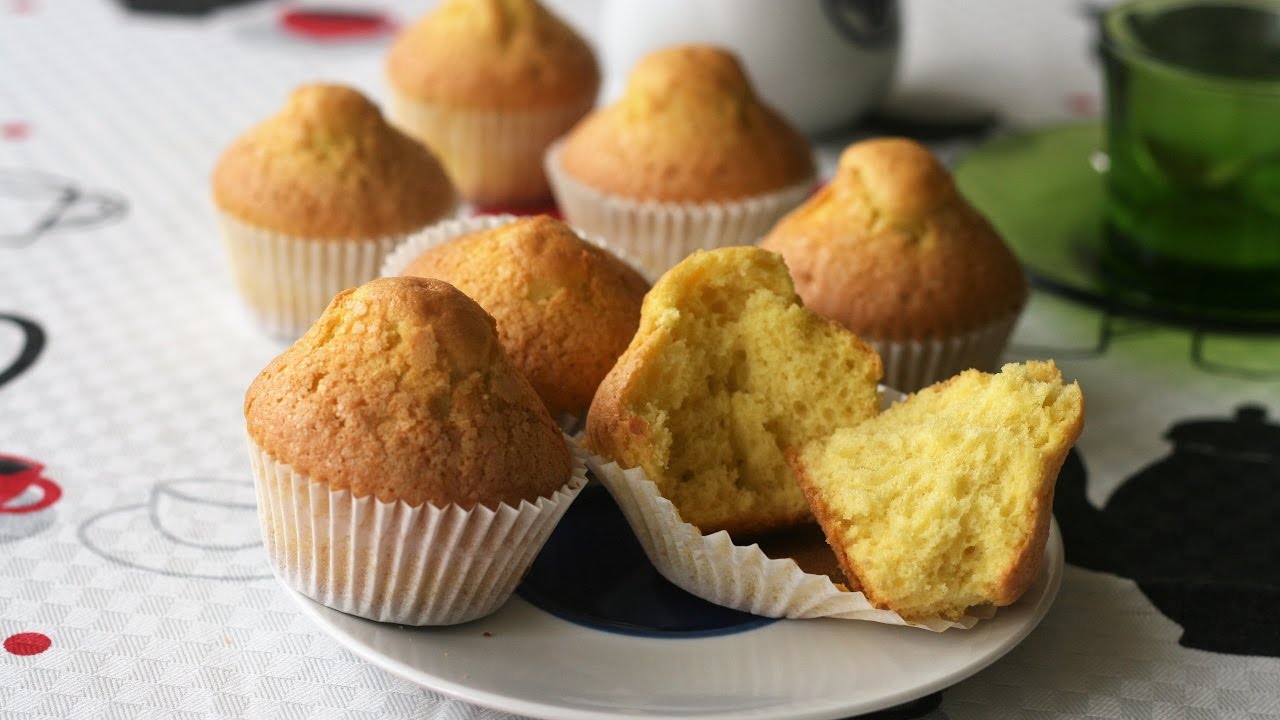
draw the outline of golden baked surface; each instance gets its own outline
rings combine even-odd
[[[960,195],[949,173],[926,148],[908,139],[882,138],[855,143],[843,151],[835,178],[808,201],[782,219],[760,245],[784,255],[806,306],[869,338],[889,340],[923,339],[966,332],[1019,312],[1027,295],[1022,269],[989,222]]]
[[[514,364],[526,375],[554,417],[568,414],[583,418],[597,387],[630,342],[639,323],[641,303],[649,285],[636,271],[606,251],[578,237],[566,224],[545,215],[521,219],[494,229],[466,234],[427,250],[405,269],[403,274],[441,279],[464,291],[496,319],[499,336]]]
[[[499,343],[492,318],[464,294],[442,281],[402,277],[376,280],[339,294],[311,329],[258,375],[246,393],[244,410],[250,438],[277,460],[333,489],[349,489],[357,497],[372,495],[385,502],[494,507],[549,495],[570,479],[570,455],[562,436],[527,381],[511,365]]]
[[[416,230],[440,218],[456,204],[456,192],[438,161],[426,147],[386,123],[378,108],[355,89],[333,84],[310,84],[299,87],[290,96],[283,110],[241,136],[224,151],[213,172],[212,186],[215,205],[240,220],[268,230],[308,239],[354,239],[384,237]]]
[[[600,71],[592,48],[570,26],[534,0],[446,0],[396,37],[387,58],[387,75],[394,89],[422,101],[473,109],[536,109],[595,97],[600,83]]]
[[[793,461],[808,500],[847,576],[878,607],[892,609],[907,619],[958,618],[969,608],[987,604],[1002,606],[1016,601],[1037,577],[1047,539],[1057,474],[1083,426],[1084,402],[1078,384],[1065,385],[1053,361],[1007,365],[996,375],[971,370],[923,390],[868,421],[807,445]]]
[[[727,201],[770,192],[810,179],[815,173],[809,142],[758,97],[737,58],[726,50],[707,46],[681,46],[658,51],[643,58],[631,71],[624,94],[617,103],[589,114],[567,136],[560,159],[566,172],[598,190],[631,198],[675,202]]]
[[[734,247],[693,254],[664,275],[645,298],[638,333],[597,392],[588,415],[586,440],[592,449],[628,468],[640,466],[685,520],[707,534],[722,529],[742,536],[790,526],[810,519],[808,506],[788,467],[784,452],[876,414],[878,404],[876,385],[882,370],[879,357],[857,337],[802,307],[780,256],[753,247]]]

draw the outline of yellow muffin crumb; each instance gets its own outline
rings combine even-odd
[[[1056,477],[1083,424],[1084,402],[1078,384],[1065,385],[1054,362],[1034,361],[1007,365],[996,375],[971,370],[925,389],[867,421],[811,442],[792,458],[797,477],[845,573],[877,607],[894,610],[908,620],[936,618],[956,619],[972,606],[1012,604],[1025,592],[1037,575],[1047,539]]]
[[[806,310],[798,300],[781,256],[755,248],[739,247],[695,253],[665,274],[645,298],[638,332],[595,396],[587,419],[588,445],[625,467],[640,467],[676,507],[683,519],[707,533],[723,529],[735,534],[751,534],[794,525],[811,518],[804,496],[788,470],[784,452],[876,414],[878,404],[876,385],[881,373],[880,358],[854,335]]]

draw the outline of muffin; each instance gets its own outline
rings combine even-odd
[[[662,277],[644,300],[638,332],[596,393],[588,414],[586,439],[589,449],[624,468],[638,468],[675,507],[682,519],[706,534],[724,530],[738,539],[811,521],[808,505],[789,468],[784,452],[871,417],[878,411],[877,384],[881,371],[878,355],[853,334],[802,307],[781,256],[750,246],[696,252]]]
[[[441,281],[418,278],[386,278],[340,292],[311,329],[258,375],[246,392],[244,412],[266,551],[275,571],[289,586],[331,608],[375,620],[412,625],[459,623],[491,613],[507,599],[566,508],[585,483],[585,469],[529,385],[503,352],[492,318],[463,293]]]
[[[807,307],[838,322],[867,340],[881,355],[885,365],[885,383],[902,391],[913,391],[969,368],[994,371],[1027,297],[1025,278],[1017,260],[989,222],[961,196],[947,170],[924,146],[904,138],[881,138],[855,143],[842,153],[835,177],[819,192],[781,220],[759,244],[784,256]]]
[[[631,72],[622,99],[587,116],[548,152],[546,163],[558,204],[571,224],[621,246],[658,273],[667,270],[694,250],[755,243],[777,219],[804,199],[811,189],[815,173],[811,149],[806,139],[758,97],[736,56],[717,47],[691,45],[662,49],[643,58]]]
[[[1048,537],[1056,477],[1083,424],[1084,401],[1078,384],[1065,385],[1053,361],[1006,365],[998,375],[971,370],[925,389],[868,421],[812,442],[793,458],[797,477],[847,577],[877,607],[889,609],[910,620],[959,618],[976,605],[1006,606],[1018,600],[1037,577]]]
[[[545,215],[518,219],[510,217],[460,220],[431,229],[395,251],[384,266],[384,273],[435,278],[452,284],[473,299],[495,318],[500,339],[513,364],[526,376],[554,418],[561,419],[561,427],[572,430],[585,415],[597,388],[629,343],[639,323],[641,302],[650,285],[638,272],[606,250],[582,238],[566,224]]]
[[[293,339],[304,332],[338,292],[375,278],[386,253],[407,235],[451,213],[456,204],[455,190],[431,151],[386,123],[376,106],[354,89],[334,84],[308,84],[293,91],[282,111],[239,137],[221,156],[212,174],[212,192],[236,284],[252,315],[272,334]]]
[[[436,151],[464,197],[475,204],[490,206],[529,206],[548,203],[551,194],[541,164],[545,149],[593,107],[600,84],[600,71],[593,50],[570,26],[534,0],[446,0],[396,37],[385,63],[391,91],[393,121]]]

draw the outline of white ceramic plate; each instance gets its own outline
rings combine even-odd
[[[387,671],[432,690],[476,704],[516,714],[558,720],[666,718],[752,718],[782,720],[843,718],[905,703],[954,684],[984,668],[1018,644],[1043,619],[1059,589],[1063,572],[1063,544],[1055,521],[1051,529],[1041,574],[1021,600],[970,630],[951,630],[938,634],[919,629],[845,620],[782,620],[731,634],[696,637],[643,637],[598,630],[563,620],[514,596],[497,614],[465,625],[441,628],[413,628],[377,623],[334,611],[290,590],[290,594],[309,617],[347,649]]]

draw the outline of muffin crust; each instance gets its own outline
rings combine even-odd
[[[691,45],[660,50],[643,58],[630,73],[624,95],[617,103],[589,114],[568,134],[560,159],[566,172],[596,189],[630,198],[677,202],[697,202],[733,200],[777,190],[813,177],[814,167],[809,142],[757,96],[738,59],[731,53],[717,47]]]
[[[387,59],[387,78],[398,91],[419,100],[472,109],[532,110],[596,96],[600,82],[599,68],[593,50],[571,27],[535,0],[447,0],[396,37]]]
[[[238,138],[221,156],[212,175],[214,204],[242,222],[302,239],[343,240],[384,237],[416,230],[445,215],[456,204],[456,193],[437,158],[424,146],[387,123],[376,106],[356,90],[340,85],[318,83],[300,86],[290,96],[283,110]]]
[[[356,498],[372,495],[385,502],[495,508],[499,502],[511,505],[551,494],[570,478],[570,455],[563,438],[525,378],[512,367],[498,340],[493,319],[460,291],[439,280],[400,277],[380,279],[340,293],[309,331],[260,373],[246,392],[244,409],[249,437],[276,460],[334,490],[349,489]]]
[[[554,417],[566,414],[584,417],[597,387],[629,344],[639,323],[641,303],[649,285],[636,271],[606,251],[578,237],[571,228],[547,215],[520,219],[498,228],[466,234],[427,250],[406,268],[402,274],[442,279],[466,293],[495,317],[500,340],[515,365],[526,375]]]
[[[890,340],[912,340],[966,332],[1019,312],[1028,295],[1022,269],[993,227],[958,191],[949,173],[926,148],[906,138],[881,138],[853,144],[842,153],[835,178],[807,202],[784,217],[759,245],[782,254],[791,270],[798,292],[808,307],[867,337]]]

